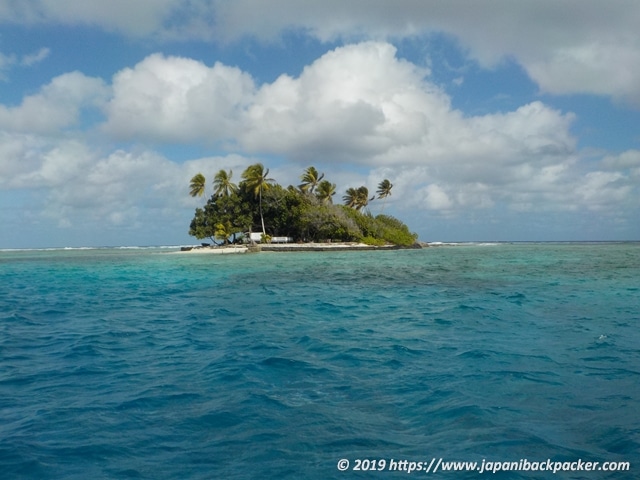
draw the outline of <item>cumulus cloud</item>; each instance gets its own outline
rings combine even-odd
[[[247,129],[241,133],[244,145],[249,149],[285,152],[306,162],[310,156],[340,159],[348,158],[355,161],[361,161],[388,151],[396,145],[418,140],[431,125],[431,115],[449,111],[449,99],[434,86],[421,80],[426,73],[411,63],[397,59],[395,47],[385,43],[364,43],[340,48],[326,54],[304,70],[300,77],[295,79],[285,75],[262,87],[248,111]]]
[[[7,188],[13,188],[22,186],[20,181],[16,181],[17,177],[24,175],[28,175],[39,168],[41,161],[39,157],[41,152],[45,147],[46,142],[34,135],[16,134],[0,131],[0,187]]]
[[[451,218],[478,212],[479,217],[490,218],[497,209],[529,214],[543,212],[595,212],[608,215],[615,211],[625,220],[639,208],[640,152],[632,150],[585,163],[571,132],[574,116],[535,100],[511,111],[472,116],[453,109],[449,96],[430,81],[429,72],[397,56],[396,48],[386,42],[365,42],[334,49],[307,66],[298,77],[285,75],[259,86],[245,71],[218,63],[210,67],[193,59],[152,55],[131,68],[115,73],[111,86],[75,71],[56,78],[16,106],[0,106],[0,189],[43,190],[41,212],[62,227],[111,225],[155,227],[160,218],[184,230],[193,208],[202,201],[188,197],[188,181],[194,173],[203,172],[209,180],[220,168],[233,169],[237,181],[246,165],[263,160],[278,182],[296,184],[302,168],[315,163],[338,188],[337,202],[347,187],[366,185],[372,193],[381,180],[388,177],[395,186],[384,213],[399,211]],[[74,128],[84,108],[101,106],[106,116],[102,131],[116,141],[127,139],[138,145],[105,153],[90,147]],[[221,143],[239,154],[176,163],[153,149],[163,142]],[[77,135],[62,135],[66,129]]]
[[[107,99],[108,89],[101,79],[88,77],[79,72],[72,72],[55,77],[51,82],[43,87],[39,93],[25,97],[19,106],[10,106],[0,105],[0,129],[7,131],[31,133],[52,133],[76,124],[83,108],[90,107],[98,107]]]
[[[604,44],[599,42],[587,43],[572,47],[561,47],[545,57],[539,56],[523,59],[522,63],[532,79],[536,81],[543,91],[555,94],[585,93],[612,96],[618,100],[628,102],[640,108],[640,90],[637,83],[640,75],[640,39],[633,44],[615,43]]]
[[[120,138],[139,137],[159,141],[182,142],[207,139],[212,142],[224,139],[237,132],[244,105],[251,101],[254,85],[250,76],[236,68],[216,63],[212,68],[192,59],[171,57],[155,54],[147,58],[132,68],[128,68],[118,73],[113,80],[113,97],[106,108],[108,120],[105,126],[106,131]]]
[[[603,160],[603,164],[606,168],[613,169],[629,170],[634,176],[640,176],[640,150],[628,150],[618,155],[612,155],[606,156]]]
[[[566,156],[575,149],[575,141],[569,130],[574,117],[535,101],[510,112],[469,117],[452,108],[449,96],[428,80],[428,72],[397,56],[395,46],[381,42],[366,42],[338,48],[327,53],[305,68],[298,78],[283,75],[273,82],[256,87],[250,75],[238,69],[218,63],[211,67],[190,59],[152,55],[132,68],[123,70],[114,76],[112,98],[107,105],[105,130],[118,138],[143,138],[163,142],[209,142],[228,140],[246,151],[283,155],[296,162],[319,161],[333,163],[346,160],[366,165],[407,164],[430,164],[446,170],[448,162],[456,161],[456,176],[483,177],[484,158],[490,158],[508,170],[511,164],[521,164],[523,160],[547,162],[557,156]],[[461,163],[468,171],[460,171]]]
[[[222,168],[235,170],[238,181],[241,171],[256,159],[234,155],[196,159],[182,163],[176,163],[151,150],[130,151],[118,150],[104,155],[78,140],[46,139],[37,136],[2,133],[0,137],[0,190],[21,190],[36,193],[40,201],[30,201],[30,215],[50,219],[61,228],[93,228],[98,230],[118,226],[129,228],[155,229],[154,223],[165,221],[181,224],[180,232],[184,230],[193,210],[203,199],[192,199],[188,194],[189,179],[197,172],[203,172],[207,177],[210,187],[215,172]]]
[[[640,23],[640,4],[632,0],[604,4],[600,0],[515,2],[505,0],[486,2],[470,2],[462,0],[397,2],[392,5],[385,1],[358,0],[347,2],[329,0],[312,5],[291,0],[264,2],[252,0],[240,0],[232,2],[217,2],[218,33],[230,38],[246,35],[254,35],[260,38],[272,38],[288,30],[302,30],[322,40],[365,38],[399,38],[442,32],[457,38],[470,57],[486,67],[492,67],[507,57],[520,63],[542,90],[553,93],[588,93],[608,95],[640,105],[640,34],[636,26]]]
[[[420,166],[448,182],[484,182],[495,185],[529,177],[528,168],[535,170],[566,160],[575,149],[575,140],[569,132],[574,116],[552,109],[540,102],[534,102],[511,112],[469,117],[452,108],[449,97],[427,80],[425,71],[408,62],[397,58],[395,48],[389,44],[371,42],[339,48],[325,55],[304,70],[298,79],[283,75],[273,83],[261,87],[248,111],[246,125],[239,133],[242,143],[248,150],[282,154],[301,164],[316,161],[331,163],[347,161],[371,166],[408,165]]]
[[[520,211],[604,208],[621,197],[612,189],[627,177],[617,178],[584,174],[571,130],[575,115],[554,109],[537,100],[510,111],[469,117],[451,106],[450,97],[429,80],[429,72],[397,56],[396,48],[386,42],[365,42],[334,49],[307,66],[298,77],[282,75],[273,82],[257,87],[251,77],[238,69],[219,64],[210,67],[190,59],[152,55],[134,67],[117,73],[113,82],[113,97],[107,108],[106,131],[117,137],[180,142],[221,142],[243,152],[259,155],[277,155],[302,167],[315,162],[340,174],[336,183],[346,188],[345,176],[375,189],[376,180],[346,173],[348,164],[392,172],[401,193],[393,199],[408,207],[452,213],[470,209],[488,209],[500,203]],[[295,184],[295,178],[283,171],[286,178]],[[632,190],[622,189],[623,195],[630,195]]]
[[[570,93],[585,93],[610,96],[640,106],[640,32],[640,3],[634,0],[607,2],[599,0],[542,0],[519,2],[508,0],[477,1],[455,0],[406,1],[390,3],[385,0],[326,0],[322,2],[301,2],[296,0],[139,0],[135,2],[120,0],[105,2],[101,0],[27,0],[12,2],[0,0],[0,22],[76,24],[90,25],[136,37],[195,38],[228,42],[249,36],[272,42],[286,32],[293,31],[313,36],[323,41],[365,39],[377,40],[423,36],[435,33],[444,33],[455,38],[469,57],[489,68],[506,58],[517,61],[543,91],[559,94]]]
[[[175,178],[178,167],[162,157],[151,152],[142,152],[138,154],[122,151],[116,151],[104,158],[97,158],[89,165],[84,165],[82,169],[76,169],[76,180],[60,188],[52,189],[47,208],[48,214],[71,223],[80,219],[84,221],[113,223],[118,224],[125,219],[132,222],[138,221],[137,212],[147,211],[161,200],[163,186],[170,178]]]
[[[234,169],[234,177],[237,181],[245,167],[257,160],[236,155],[195,159],[182,163],[174,162],[151,150],[116,150],[103,155],[82,144],[57,140],[45,140],[34,138],[19,138],[14,134],[13,150],[9,152],[10,139],[0,137],[0,220],[5,228],[0,229],[0,244],[5,247],[84,245],[120,245],[124,242],[133,245],[189,243],[195,241],[187,236],[189,222],[196,206],[201,206],[203,199],[189,197],[189,180],[197,171],[206,174],[210,195],[213,176],[220,168]],[[9,170],[4,153],[20,153],[30,161],[27,168]]]
[[[81,177],[85,168],[91,163],[92,155],[88,148],[80,142],[73,140],[65,140],[52,144],[48,142],[36,141],[34,146],[33,137],[21,137],[25,141],[20,145],[21,155],[7,160],[6,164],[18,166],[19,170],[12,173],[8,186],[12,188],[24,188],[28,189],[69,187],[74,188],[81,183]],[[19,164],[25,165],[20,168]]]

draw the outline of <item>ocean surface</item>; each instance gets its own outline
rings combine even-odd
[[[169,254],[176,248],[118,249],[68,249],[0,251],[0,479],[199,479],[498,478],[617,479],[640,478],[640,243],[546,243],[542,244],[476,244],[384,252],[318,252],[229,255]],[[508,472],[444,471],[444,462],[544,462],[631,462],[629,471],[512,471]],[[441,459],[440,470],[426,473],[427,464]]]

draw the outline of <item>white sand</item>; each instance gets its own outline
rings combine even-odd
[[[189,254],[235,254],[246,253],[249,249],[245,246],[228,246],[224,247],[195,247],[190,250],[183,250],[170,253]]]
[[[378,246],[373,246],[362,243],[348,242],[322,243],[293,243],[271,244],[258,244],[262,252],[310,251],[352,250],[381,250],[398,248],[392,245]],[[246,253],[250,250],[246,246],[234,245],[235,246],[217,247],[193,247],[193,249],[187,251],[171,252],[174,253],[199,254],[227,254]]]

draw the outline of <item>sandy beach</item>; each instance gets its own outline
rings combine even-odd
[[[181,247],[180,251],[171,252],[169,253],[176,254],[238,254],[247,253],[249,249],[247,246],[240,246],[234,245],[232,246],[224,246],[204,247],[200,246],[186,247]]]
[[[393,245],[377,246],[368,245],[363,243],[351,242],[321,243],[312,243],[293,243],[271,244],[258,244],[254,251],[261,252],[290,252],[313,251],[326,251],[347,250],[351,251],[372,250],[386,250],[404,248]],[[188,247],[182,247],[180,251],[171,253],[196,254],[232,254],[247,253],[251,251],[247,246],[232,245],[234,246],[222,246],[204,247],[200,246]]]
[[[351,251],[368,250],[381,250],[395,249],[400,248],[394,245],[376,246],[368,245],[363,243],[351,242],[325,243],[317,243],[312,242],[308,243],[296,243],[274,244],[260,244],[260,250],[264,252],[284,252],[307,251],[324,251],[347,250]]]

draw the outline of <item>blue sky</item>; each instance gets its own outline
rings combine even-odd
[[[640,33],[640,4],[635,1],[416,1],[386,1],[204,0],[104,1],[0,0],[0,248],[120,245],[169,245],[198,243],[186,233],[194,210],[203,200],[188,197],[188,180],[199,171],[210,180],[220,168],[233,169],[236,180],[247,165],[261,160],[281,185],[298,184],[301,171],[313,164],[338,186],[337,202],[346,188],[366,185],[371,191],[386,177],[395,185],[384,211],[403,219],[424,241],[640,240]],[[374,215],[382,207],[370,204]]]

